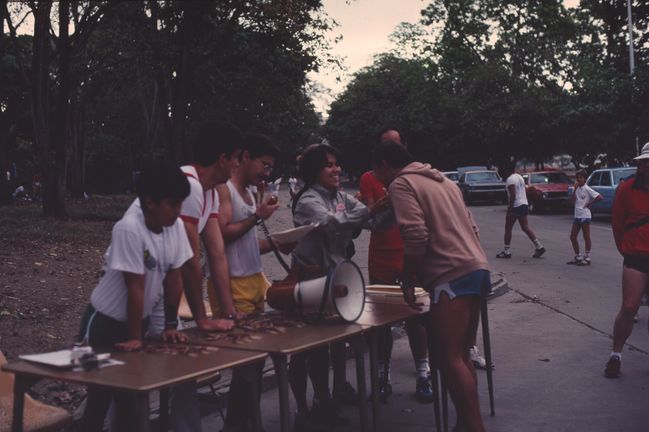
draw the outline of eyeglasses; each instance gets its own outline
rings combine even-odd
[[[274,167],[272,164],[262,161],[261,162],[264,169],[264,172],[272,172],[274,168]]]

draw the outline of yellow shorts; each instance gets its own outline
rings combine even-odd
[[[230,283],[233,301],[236,310],[248,314],[262,312],[264,311],[264,303],[266,291],[271,284],[266,277],[263,272],[249,276],[236,278],[236,277],[231,278]],[[208,295],[213,315],[216,318],[223,316],[213,283],[210,277],[207,284]]]

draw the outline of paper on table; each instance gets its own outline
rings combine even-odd
[[[318,224],[309,224],[272,234],[271,235],[272,240],[278,243],[285,243],[283,244],[293,243],[298,241],[312,230],[318,226]]]
[[[396,285],[387,285],[376,284],[372,285],[367,285],[366,290],[367,294],[372,295],[372,294],[376,295],[403,296],[400,286]],[[420,287],[415,287],[415,296],[417,297],[424,296],[428,294],[424,289]]]
[[[58,351],[46,353],[27,355],[20,355],[19,358],[25,360],[41,364],[62,368],[72,368],[71,357],[71,350],[61,350]],[[97,356],[100,363],[99,366],[100,368],[108,366],[119,365],[125,364],[123,362],[115,359],[111,359],[109,353],[99,354]]]

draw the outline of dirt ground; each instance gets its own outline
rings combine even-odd
[[[0,349],[9,360],[16,359],[18,355],[66,348],[72,345],[78,333],[80,317],[89,299],[90,294],[97,281],[103,255],[109,244],[112,225],[122,216],[134,196],[96,196],[87,200],[69,201],[68,208],[70,217],[65,221],[43,218],[40,203],[22,203],[0,207],[0,301]],[[86,394],[82,387],[49,381],[40,383],[33,387],[32,396],[74,412]]]

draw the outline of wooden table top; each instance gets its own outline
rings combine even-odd
[[[201,336],[200,332],[195,329],[186,330],[189,337],[189,343],[203,345],[271,353],[276,353],[288,355],[297,353],[359,334],[365,331],[364,327],[356,323],[345,323],[337,319],[332,320],[326,320],[313,324],[309,324],[302,327],[285,327],[285,332],[274,334],[252,332],[256,339],[241,344],[233,342],[229,339],[209,340]],[[241,332],[235,329],[234,333]]]
[[[215,351],[204,350],[201,354],[191,357],[183,354],[151,353],[144,351],[132,353],[114,353],[111,357],[125,362],[125,365],[111,366],[96,370],[75,372],[42,365],[31,362],[20,360],[5,365],[1,368],[8,372],[36,377],[66,381],[118,390],[143,392],[163,388],[176,384],[194,379],[204,375],[232,367],[241,365],[265,358],[267,354],[256,352],[221,348]]]
[[[409,307],[401,298],[401,303],[385,302],[366,302],[363,313],[356,323],[366,327],[380,327],[397,323],[428,312],[428,306],[424,306],[421,312]]]

